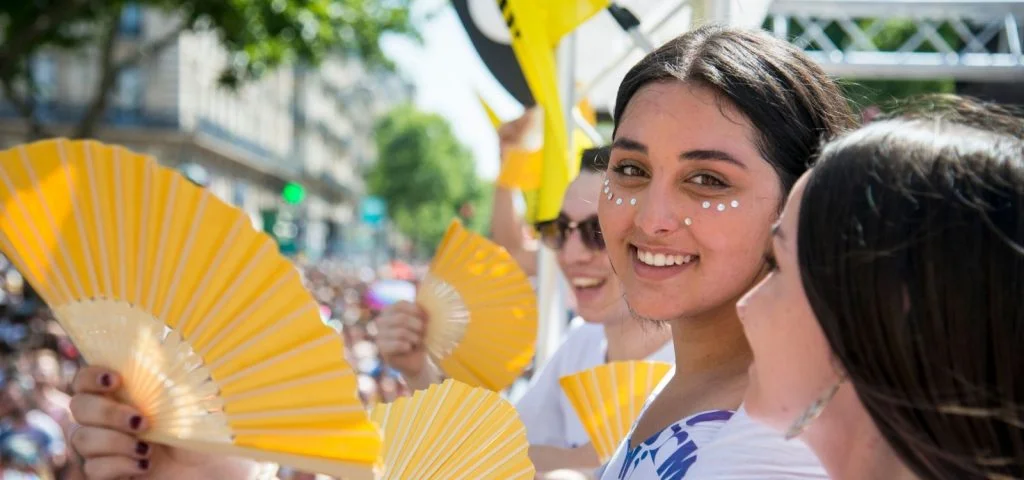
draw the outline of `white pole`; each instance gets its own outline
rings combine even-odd
[[[539,320],[538,343],[536,357],[537,369],[550,358],[561,343],[568,323],[566,298],[569,293],[566,282],[558,267],[554,251],[542,246],[538,256],[538,298]],[[557,55],[559,89],[569,141],[569,162],[579,162],[579,158],[571,158],[574,149],[572,143],[572,134],[575,123],[573,112],[575,99],[576,32],[569,34],[560,42]]]

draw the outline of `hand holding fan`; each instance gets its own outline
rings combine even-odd
[[[248,216],[148,158],[117,147],[90,141],[48,140],[0,152],[0,248],[39,292],[88,363],[117,370],[123,376],[124,399],[146,414],[153,428],[142,437],[152,442],[210,453],[243,456],[346,478],[372,478],[372,468],[380,453],[380,437],[357,396],[355,374],[343,358],[342,339],[320,321],[317,304],[303,286],[295,266],[281,256],[271,238],[254,230]]]
[[[450,379],[443,383],[417,392],[411,397],[401,398],[390,404],[378,404],[371,416],[381,427],[387,440],[384,446],[384,473],[381,480],[446,480],[450,479],[507,480],[532,480],[536,472],[528,456],[529,449],[525,429],[514,408],[496,393],[482,388],[475,388]]]
[[[481,386],[497,391],[510,386],[531,361],[535,347],[537,324],[536,296],[526,275],[506,250],[483,237],[467,230],[457,221],[453,221],[441,243],[429,269],[421,283],[416,300],[428,315],[425,345],[430,355],[450,377],[473,386]]]
[[[652,391],[673,366],[669,363],[650,361],[611,362],[610,363],[562,377],[560,381],[562,388],[580,419],[602,463],[607,463],[638,417],[643,406]]]

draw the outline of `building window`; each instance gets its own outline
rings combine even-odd
[[[126,37],[140,37],[142,30],[142,23],[143,18],[141,6],[133,1],[125,4],[122,10],[122,14],[120,20],[120,34]]]
[[[117,87],[114,98],[114,105],[117,117],[126,117],[133,118],[141,112],[143,105],[144,88],[141,70],[137,67],[130,67],[122,71],[118,77]]]
[[[56,62],[50,55],[42,54],[34,57],[31,63],[32,77],[35,83],[36,89],[34,93],[35,101],[41,104],[47,104],[55,99],[57,85]]]

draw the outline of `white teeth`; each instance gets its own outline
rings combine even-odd
[[[682,265],[687,264],[693,261],[696,256],[688,255],[668,255],[660,253],[655,254],[651,252],[641,251],[638,248],[637,253],[637,258],[643,263],[648,265],[661,267],[666,266]]]
[[[571,280],[572,286],[577,287],[584,288],[598,286],[601,282],[601,280],[596,278],[582,277],[576,277]]]

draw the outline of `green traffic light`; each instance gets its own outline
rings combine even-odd
[[[284,201],[289,204],[295,205],[301,203],[305,196],[305,191],[302,185],[295,183],[287,183],[283,189],[281,194]]]

